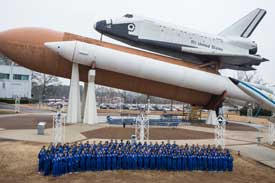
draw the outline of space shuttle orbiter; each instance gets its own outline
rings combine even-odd
[[[245,71],[254,70],[253,66],[257,66],[268,60],[257,54],[258,47],[256,43],[248,39],[266,14],[266,10],[260,9],[256,9],[235,23],[234,24],[217,35],[205,33],[183,27],[179,27],[172,25],[130,14],[127,14],[121,18],[98,21],[94,26],[97,31],[112,38],[120,41],[135,47],[137,47],[184,60],[196,64],[200,65],[200,67],[210,67],[220,69],[226,69],[241,70]]]

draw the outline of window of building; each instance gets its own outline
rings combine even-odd
[[[13,77],[14,80],[29,80],[29,75],[28,75],[14,74]]]
[[[9,74],[4,73],[0,73],[0,78],[1,80],[5,79],[9,79]]]

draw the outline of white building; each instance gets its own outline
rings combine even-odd
[[[12,61],[0,54],[0,98],[14,98],[18,96],[18,97],[25,98],[31,98],[31,94],[32,84],[31,80],[32,72],[31,70],[27,69],[16,64],[12,62]]]

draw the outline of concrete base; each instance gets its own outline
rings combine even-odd
[[[69,101],[68,105],[67,118],[66,122],[69,123],[76,123],[81,122],[81,111],[80,100],[80,96],[79,77],[79,71],[78,64],[73,63],[72,66],[72,71],[70,85]]]
[[[97,112],[96,103],[95,86],[95,82],[94,84],[96,72],[95,70],[91,70],[89,71],[88,82],[88,86],[86,99],[85,106],[83,122],[85,124],[96,124],[97,122]]]
[[[217,120],[217,116],[215,111],[211,110],[209,110],[208,118],[207,119],[206,124],[211,125],[217,125],[218,124]]]

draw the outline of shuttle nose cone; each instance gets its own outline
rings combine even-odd
[[[103,33],[107,32],[107,21],[105,20],[100,21],[96,22],[95,26],[94,24],[94,29],[101,33]]]
[[[240,84],[239,83],[239,80],[229,77],[230,80],[236,85]]]

